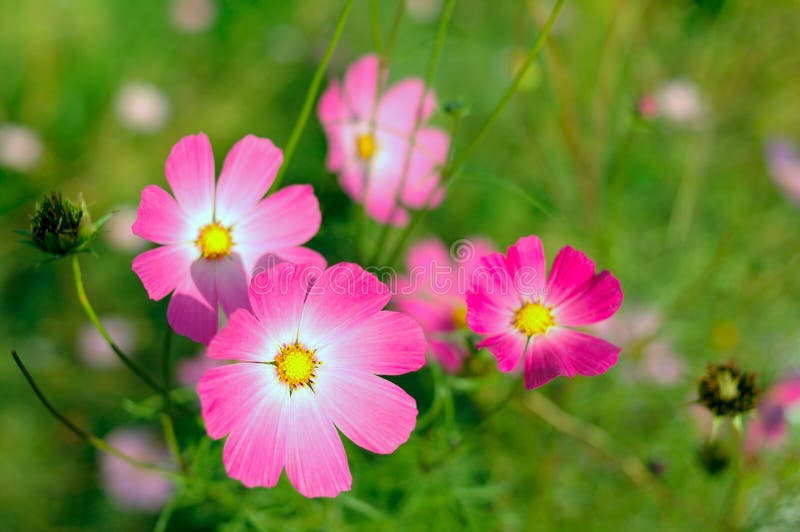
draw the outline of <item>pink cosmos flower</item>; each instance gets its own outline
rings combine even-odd
[[[212,341],[207,352],[209,357],[240,362],[208,370],[197,385],[208,436],[218,439],[228,435],[222,456],[228,475],[248,486],[275,486],[284,467],[291,483],[306,497],[332,497],[351,487],[351,475],[338,430],[359,446],[376,453],[389,454],[407,440],[416,423],[417,412],[415,400],[396,385],[375,375],[397,375],[417,370],[424,364],[425,342],[421,328],[410,318],[401,313],[380,310],[388,303],[391,295],[388,287],[356,264],[341,263],[322,271],[312,266],[283,263],[254,277],[249,290],[251,310],[238,309]]]
[[[182,386],[189,386],[194,387],[205,372],[210,369],[222,365],[223,361],[218,360],[207,357],[203,352],[191,358],[184,358],[177,363],[175,368],[176,380]]]
[[[620,348],[602,339],[568,328],[588,325],[609,318],[621,306],[623,295],[619,282],[609,271],[595,274],[595,264],[583,253],[568,246],[563,248],[556,257],[549,274],[545,279],[545,259],[541,241],[535,235],[519,239],[516,244],[508,248],[507,255],[493,253],[483,258],[481,272],[467,296],[467,323],[474,332],[487,337],[477,345],[486,348],[497,358],[499,370],[507,372],[523,366],[525,384],[528,389],[540,387],[561,374],[571,377],[577,374],[592,376],[602,374],[616,363]]]
[[[745,449],[748,454],[753,455],[761,448],[775,448],[783,444],[788,435],[788,427],[787,414],[800,406],[800,376],[794,376],[779,383],[768,389],[759,407],[757,417],[748,425],[745,441]]]
[[[468,352],[463,332],[467,331],[466,324],[466,293],[471,285],[474,272],[479,265],[481,257],[495,250],[490,243],[480,239],[472,239],[457,242],[450,250],[439,240],[432,239],[416,244],[410,251],[407,258],[408,275],[398,280],[398,292],[395,300],[397,307],[417,320],[423,328],[431,354],[449,373],[459,371]]]
[[[381,72],[378,56],[366,55],[354,63],[346,72],[343,85],[334,79],[319,101],[318,114],[329,142],[327,166],[330,171],[338,173],[342,187],[354,201],[365,204],[366,212],[379,222],[402,226],[408,222],[408,209],[419,209],[424,206],[435,207],[443,199],[444,191],[439,185],[439,174],[447,155],[450,137],[440,129],[426,125],[436,105],[433,93],[425,90],[423,80],[416,78],[407,78],[383,91],[386,79],[386,71]]]
[[[800,205],[800,155],[793,145],[787,141],[778,139],[768,142],[766,150],[766,156],[769,169],[772,178],[775,183],[788,199],[797,205]]]
[[[139,468],[111,454],[103,453],[100,457],[101,482],[108,494],[123,508],[153,512],[158,510],[171,496],[174,488],[171,482],[157,473]],[[169,454],[148,430],[136,428],[124,428],[113,431],[107,438],[107,442],[124,453],[141,461],[167,467],[170,463]]]
[[[248,308],[247,286],[250,274],[257,268],[265,268],[281,260],[325,266],[322,255],[300,245],[308,241],[319,229],[321,218],[318,202],[310,185],[291,185],[262,200],[273,181],[282,162],[282,152],[269,140],[249,135],[235,144],[226,158],[216,188],[214,160],[209,140],[204,133],[185,137],[174,146],[166,162],[166,176],[175,198],[158,186],[150,185],[143,190],[136,221],[131,229],[135,234],[163,246],[142,253],[133,260],[133,270],[140,278],[151,299],[159,300],[174,291],[168,307],[168,320],[175,331],[206,345],[218,329],[218,304],[228,315],[238,308]]]

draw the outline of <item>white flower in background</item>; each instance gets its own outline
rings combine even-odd
[[[658,106],[659,114],[668,120],[683,125],[696,123],[703,119],[706,110],[697,85],[692,81],[684,79],[675,79],[667,82],[658,90],[655,96]]]
[[[442,6],[442,0],[405,0],[407,13],[411,18],[419,22],[429,22],[435,19],[441,10]]]
[[[217,6],[213,0],[172,0],[170,7],[170,20],[175,28],[186,33],[199,33],[209,28],[215,20],[217,15]]]
[[[766,158],[770,174],[774,182],[789,200],[800,207],[800,153],[794,144],[789,141],[784,139],[777,138],[769,141],[766,146]]]
[[[133,131],[145,133],[152,133],[162,128],[168,119],[170,112],[169,102],[164,94],[152,84],[136,81],[125,84],[121,89],[116,100],[116,115],[123,126]]]
[[[0,125],[0,165],[17,171],[24,172],[32,170],[38,163],[41,157],[43,149],[42,143],[37,133],[28,127],[7,123]]]
[[[87,323],[79,330],[77,345],[78,354],[85,364],[94,368],[106,368],[113,367],[120,363],[116,355],[105,340],[91,323]],[[107,316],[100,319],[110,336],[123,352],[130,354],[136,344],[136,334],[133,324],[128,320],[119,316]]]
[[[100,458],[101,483],[109,496],[122,508],[152,512],[159,510],[171,496],[173,489],[172,483],[157,473],[136,467],[116,456],[106,453],[101,453]],[[143,462],[169,468],[170,461],[169,454],[161,443],[148,430],[136,428],[120,428],[107,435],[106,441],[124,453]]]
[[[133,253],[141,250],[148,246],[147,241],[133,234],[131,228],[137,216],[137,211],[135,207],[129,206],[120,206],[112,210],[113,214],[103,227],[103,237],[111,247],[120,251]]]

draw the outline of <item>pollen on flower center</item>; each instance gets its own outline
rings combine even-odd
[[[452,324],[455,329],[462,329],[467,327],[466,319],[467,311],[466,307],[462,305],[456,308],[453,313],[452,318]]]
[[[210,259],[218,259],[229,255],[233,244],[231,230],[223,226],[216,221],[203,227],[196,242],[202,254],[203,258]]]
[[[374,154],[377,149],[377,146],[373,135],[369,133],[365,133],[357,136],[356,141],[356,146],[358,155],[361,159],[366,160],[370,159]]]
[[[274,360],[274,364],[280,381],[287,384],[293,391],[302,386],[312,386],[316,377],[315,370],[320,363],[316,358],[314,351],[309,349],[297,341],[296,343],[284,345]]]
[[[550,328],[555,326],[556,322],[550,309],[538,302],[536,303],[527,303],[517,311],[514,320],[514,326],[521,332],[528,336],[532,336],[545,334]]]

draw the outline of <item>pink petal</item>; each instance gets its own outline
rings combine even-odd
[[[199,227],[212,222],[214,211],[214,191],[215,171],[213,154],[209,140],[204,133],[183,137],[173,148],[167,160],[165,169],[166,177],[178,203],[191,219],[193,224]]]
[[[276,250],[275,255],[280,259],[297,264],[307,264],[321,271],[327,267],[327,262],[323,255],[318,252],[306,247],[292,247]]]
[[[379,71],[379,58],[375,55],[371,54],[362,57],[350,66],[346,73],[344,81],[344,97],[351,111],[357,118],[367,121],[372,117],[377,88]]]
[[[361,447],[375,453],[386,454],[392,453],[403,443],[407,441],[416,424],[417,412],[415,400],[398,386],[382,378],[366,373],[321,367],[317,388],[317,399],[325,417],[331,420],[345,436]]]
[[[233,364],[209,370],[201,379],[197,387],[207,431],[212,438],[218,439],[230,433],[224,447],[223,460],[228,476],[239,480],[248,487],[262,486],[271,487],[277,483],[284,465],[287,416],[281,415],[288,410],[286,406],[289,396],[284,386],[276,380],[274,368],[261,364]]]
[[[327,126],[332,122],[336,123],[345,120],[348,116],[346,104],[343,99],[341,86],[338,80],[332,79],[318,101],[317,110],[319,119],[323,126]]]
[[[336,497],[340,492],[350,490],[352,481],[343,445],[332,421],[323,414],[317,396],[309,388],[301,388],[293,393],[288,405],[288,416],[286,426],[286,473],[293,486],[305,497]]]
[[[415,138],[415,147],[412,152],[408,174],[402,196],[403,202],[410,207],[417,209],[425,207],[435,207],[434,198],[439,201],[443,198],[442,194],[436,195],[433,191],[439,186],[439,175],[446,161],[449,145],[449,136],[443,131],[433,128],[424,128],[419,131]]]
[[[486,255],[482,260],[482,265],[474,271],[472,276],[473,284],[472,289],[466,296],[467,312],[466,321],[471,330],[478,334],[495,335],[508,331],[512,323],[515,312],[523,303],[521,296],[517,293],[514,283],[505,266],[506,262],[502,254],[498,253]]]
[[[442,366],[448,373],[456,373],[460,371],[465,359],[468,354],[467,350],[455,342],[449,341],[442,341],[429,339],[429,347],[433,356]]]
[[[320,358],[326,367],[347,370],[355,369],[368,373],[386,375],[397,375],[421,369],[425,362],[426,342],[420,326],[411,318],[401,313],[388,311],[374,311],[370,314],[358,319],[346,321],[346,325],[332,330],[328,330],[329,336],[316,344]],[[332,316],[326,317],[335,324],[340,318],[335,310]],[[306,314],[303,318],[303,333],[305,334]],[[353,313],[352,307],[346,310]]]
[[[169,303],[167,314],[168,321],[176,333],[186,336],[198,343],[208,344],[217,331],[218,321],[217,298],[214,261],[198,260],[191,265],[190,275],[186,275],[177,287]]]
[[[533,235],[521,238],[515,244],[507,249],[507,262],[509,273],[513,278],[515,290],[530,300],[538,300],[546,296],[544,291],[546,276],[546,270],[544,253],[541,241],[538,237]]]
[[[191,242],[197,238],[200,228],[193,226],[189,218],[173,198],[163,189],[154,185],[148,185],[143,189],[136,219],[132,227],[132,232],[136,235],[159,244],[174,244]]]
[[[269,251],[297,246],[306,242],[318,232],[321,222],[319,204],[310,185],[292,185],[282,189],[263,200],[234,230],[234,238],[236,242],[251,249]]]
[[[208,347],[206,354],[209,358],[233,360],[248,362],[271,362],[280,349],[281,341],[270,335],[264,324],[257,319],[252,313],[244,309],[239,309],[230,315],[227,322],[212,339]]]
[[[221,258],[216,261],[216,293],[218,294],[219,302],[226,315],[229,315],[237,309],[250,309],[248,294],[249,275],[239,254],[235,253],[227,257]]]
[[[479,349],[486,348],[496,357],[498,364],[498,369],[503,372],[509,372],[514,370],[518,365],[523,355],[526,351],[526,344],[528,340],[526,336],[517,331],[510,330],[504,333],[489,337],[480,342],[475,346]]]
[[[453,318],[456,309],[447,297],[442,297],[434,298],[434,296],[422,297],[400,296],[396,298],[395,303],[398,309],[415,319],[423,328],[427,332],[446,332],[454,330]]]
[[[581,332],[568,329],[554,329],[545,336],[532,339],[530,350],[525,362],[525,384],[528,389],[536,388],[561,375],[572,377],[576,374],[587,376],[596,376],[604,373],[617,362],[620,348],[606,341]]]
[[[305,247],[291,247],[264,253],[240,246],[240,253],[244,258],[245,264],[251,264],[254,266],[249,267],[249,279],[252,279],[259,274],[266,271],[283,262],[289,262],[298,265],[307,265],[311,267],[320,274],[327,267],[327,263],[325,259],[320,253]]]
[[[432,91],[427,91],[424,104],[420,109],[420,103],[424,90],[424,84],[422,80],[417,78],[409,78],[395,84],[381,97],[377,114],[377,122],[382,127],[388,127],[402,134],[410,134],[418,121],[420,125],[427,121],[435,108],[436,100]]]
[[[216,219],[227,225],[235,224],[250,215],[274,181],[277,172],[283,161],[283,153],[269,139],[248,135],[234,145],[226,157],[217,187],[216,200]]]
[[[281,344],[294,341],[297,337],[303,305],[311,284],[323,271],[308,265],[298,265],[286,262],[282,262],[269,269],[259,272],[253,277],[249,287],[249,297],[252,310],[270,337],[273,344]]]
[[[613,315],[621,306],[623,299],[623,293],[618,280],[609,271],[603,271],[591,280],[585,291],[576,293],[569,299],[554,309],[554,318],[559,325],[574,326],[584,326],[604,320]]]
[[[132,263],[132,269],[141,280],[150,298],[154,300],[160,300],[176,288],[184,278],[188,276],[193,262],[198,258],[199,252],[193,244],[163,246],[147,251],[135,257]]]
[[[354,263],[339,263],[326,269],[309,290],[302,316],[301,330],[303,334],[314,338],[317,346],[325,346],[360,322],[381,310],[388,302],[391,297],[391,293],[387,285],[379,281],[377,277]]]
[[[586,256],[583,252],[576,250],[569,246],[565,246],[559,252],[554,261],[547,280],[545,301],[548,307],[556,307],[573,297],[577,293],[585,291],[589,283],[595,275],[595,263]]]

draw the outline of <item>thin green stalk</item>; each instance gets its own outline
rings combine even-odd
[[[321,61],[315,72],[305,98],[300,115],[291,133],[284,152],[284,160],[271,187],[270,192],[276,190],[280,185],[293,156],[303,132],[309,118],[325,72],[341,36],[353,4],[354,0],[346,0],[345,4],[340,15],[332,37]]]
[[[558,0],[555,5],[548,19],[526,57],[514,80],[498,102],[493,110],[476,135],[466,148],[457,154],[447,173],[449,175],[456,173],[475,149],[483,140],[517,90],[532,63],[537,57],[546,40],[553,25],[564,4],[565,0]]]
[[[120,349],[110,336],[106,329],[101,322],[87,297],[84,286],[78,256],[73,254],[72,261],[74,279],[77,295],[80,303],[89,319],[111,348],[120,360],[135,374],[146,384],[154,390],[166,397],[167,393],[166,389],[149,376],[145,371]]]
[[[99,450],[113,455],[127,462],[136,467],[149,470],[170,478],[184,478],[183,474],[152,464],[141,461],[121,451],[100,438],[80,428],[59,411],[46,397],[39,387],[15,350],[11,349],[11,354],[15,362],[35,394],[40,401],[50,413],[66,427],[77,436]]]
[[[545,24],[527,55],[525,60],[512,83],[500,99],[480,129],[478,133],[468,145],[454,156],[451,162],[442,173],[442,182],[444,186],[456,176],[467,159],[485,137],[518,88],[531,65],[540,52],[553,25],[563,5],[565,0],[558,0]],[[422,209],[414,212],[411,221],[406,227],[393,251],[389,257],[388,264],[392,264],[398,257],[414,230],[426,215],[427,211],[427,206],[433,194],[433,190]]]
[[[401,22],[404,16],[406,3],[405,0],[399,0],[395,14],[383,48],[383,55],[388,58],[394,45]]]
[[[383,43],[381,34],[380,19],[380,4],[379,0],[371,0],[370,5],[370,18],[373,43],[375,50],[379,55],[383,55],[382,49]]]
[[[406,183],[411,159],[412,152],[415,146],[416,135],[420,127],[426,98],[436,72],[440,59],[456,0],[448,0],[441,15],[433,47],[426,71],[423,91],[416,111],[414,123],[404,157],[400,181],[395,194],[392,210],[390,211],[389,222],[383,225],[373,254],[368,264],[375,264],[382,252],[391,229],[390,223],[396,216],[400,208],[400,198]]]
[[[174,405],[170,396],[172,386],[170,357],[172,340],[172,328],[167,324],[164,341],[162,357],[162,376],[166,392],[164,395],[164,411],[161,417],[161,421],[165,439],[173,457],[182,472],[187,472],[187,465],[182,453],[175,433],[173,416],[174,414]]]

